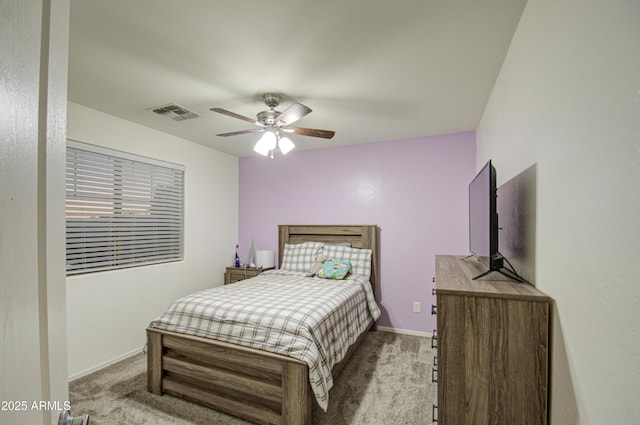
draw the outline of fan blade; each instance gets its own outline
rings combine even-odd
[[[274,120],[277,125],[285,126],[291,124],[300,119],[311,112],[313,111],[306,106],[302,104],[296,102],[288,108],[277,117]]]
[[[256,124],[256,120],[236,113],[220,108],[210,108],[211,111],[215,112],[235,118],[255,124]]]
[[[306,128],[292,127],[282,128],[283,131],[300,135],[329,139],[331,139],[335,135],[334,131],[323,130]]]
[[[263,129],[250,129],[246,130],[243,130],[231,132],[226,133],[216,134],[216,136],[226,137],[231,136],[254,133],[262,132],[266,131]]]

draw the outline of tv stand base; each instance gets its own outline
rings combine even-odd
[[[511,279],[513,279],[521,283],[525,283],[523,282],[525,281],[518,276],[511,273],[512,272],[506,273],[507,269],[498,269],[494,270],[489,270],[479,275],[472,278],[472,280],[476,280],[489,274],[494,272],[498,272]]]

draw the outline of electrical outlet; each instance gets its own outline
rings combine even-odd
[[[416,313],[420,313],[421,311],[421,303],[416,301],[414,301],[413,304],[413,312]]]

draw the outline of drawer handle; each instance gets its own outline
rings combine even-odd
[[[433,315],[437,315],[437,305],[432,304],[431,309],[431,314]]]
[[[436,288],[432,288],[432,295],[436,295]]]
[[[436,282],[436,278],[434,277],[432,277],[432,282],[435,283]]]
[[[437,348],[437,338],[438,340],[437,334],[437,330],[435,329],[434,328],[431,340],[431,348],[433,349]]]
[[[437,414],[438,406],[434,404],[432,404],[432,422],[436,423],[437,421],[438,423]]]
[[[438,382],[437,378],[437,374],[438,370],[437,371],[437,366],[433,366],[432,369],[432,383],[436,383]]]

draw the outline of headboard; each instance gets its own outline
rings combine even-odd
[[[278,264],[282,264],[285,243],[294,244],[310,241],[316,241],[326,243],[332,243],[349,242],[353,248],[363,248],[372,250],[372,267],[370,280],[374,293],[377,299],[377,272],[378,258],[376,237],[377,233],[377,225],[279,225],[279,260]]]

